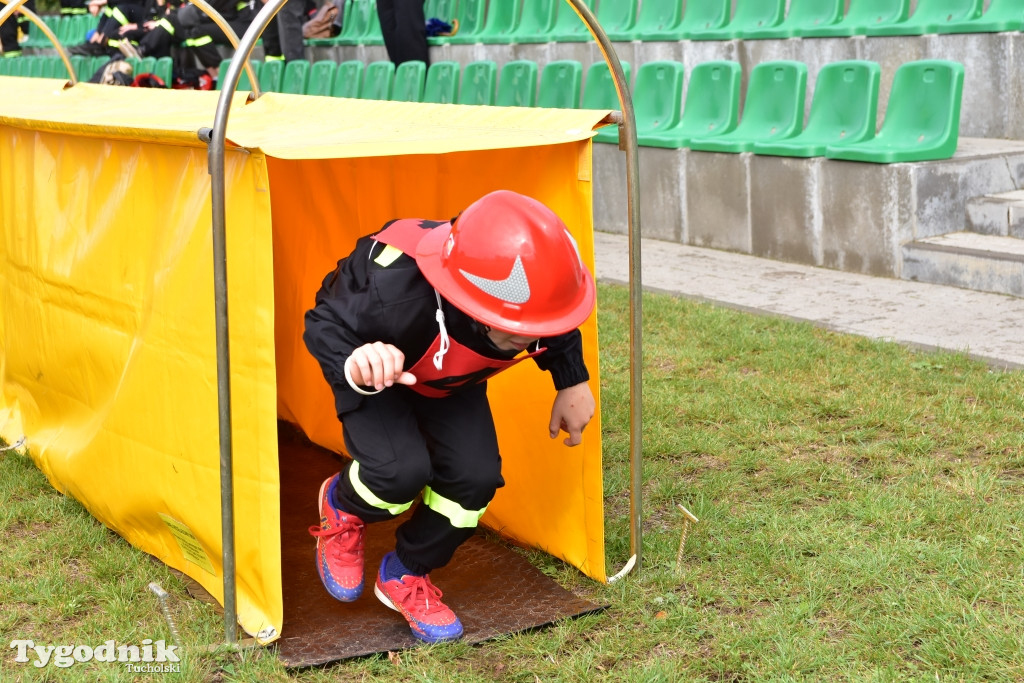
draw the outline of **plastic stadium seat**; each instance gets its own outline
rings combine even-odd
[[[447,22],[455,29],[457,23],[461,31],[465,7],[467,3],[463,0],[431,0],[426,3],[424,10],[425,16],[428,21],[433,18]],[[449,43],[452,36],[428,36],[428,45],[441,45]],[[473,11],[480,11],[478,8]]]
[[[428,44],[472,44],[478,42],[486,18],[487,0],[460,0],[458,13],[459,27],[455,35],[450,37],[444,37],[428,38]]]
[[[260,82],[262,92],[281,92],[282,87],[285,64],[284,60],[265,60],[257,77]]]
[[[380,22],[375,0],[372,3],[372,9],[368,25],[367,32],[360,38],[360,44],[365,45],[384,45],[382,28]]]
[[[551,32],[551,40],[555,42],[589,42],[592,38],[591,33],[585,24],[572,7],[566,0],[562,0],[556,14],[556,20]],[[589,9],[594,10],[595,0],[582,0]]]
[[[884,120],[875,138],[858,144],[827,147],[825,156],[829,158],[884,163],[948,159],[955,153],[958,141],[964,70],[963,64],[944,60],[922,60],[903,64],[895,73]]]
[[[443,104],[450,104],[457,101],[461,66],[458,61],[440,61],[431,63],[428,69],[423,98],[423,102]]]
[[[619,110],[621,106],[610,69],[606,62],[596,62],[588,68],[584,80],[583,94],[581,104],[581,109],[598,109]],[[597,132],[594,141],[599,142],[618,142],[617,126],[607,126]],[[631,67],[629,63],[622,61],[621,65],[628,88],[631,75]]]
[[[309,77],[310,61],[303,59],[299,59],[286,62],[282,81],[281,92],[289,94],[305,94]]]
[[[611,40],[616,41],[627,41],[632,40],[632,32],[635,26],[637,14],[637,0],[600,0],[597,6],[596,18]]]
[[[5,58],[0,55],[0,76],[11,76],[14,64],[13,59],[15,58]]]
[[[497,63],[490,60],[481,60],[468,63],[463,69],[457,103],[469,105],[493,105],[495,98],[497,79]]]
[[[857,35],[863,35],[868,26],[885,26],[905,20],[909,14],[909,0],[849,0],[849,6],[846,15],[835,24],[802,29],[801,37],[841,37]]]
[[[874,137],[875,133],[881,68],[876,62],[851,60],[826,64],[819,70],[807,123],[801,133],[789,139],[755,144],[753,151],[758,154],[799,157],[824,156],[827,147],[859,143]]]
[[[165,83],[167,87],[171,87],[173,75],[173,58],[168,56],[157,59],[154,69],[154,74],[160,78]],[[259,72],[257,67],[262,63],[254,60],[251,63],[257,79],[259,78]],[[248,84],[247,75],[243,69],[241,77]]]
[[[798,134],[802,130],[807,74],[807,65],[801,62],[785,60],[760,63],[752,69],[749,78],[743,110],[739,123],[733,131],[712,137],[695,137],[690,141],[689,148],[697,150],[739,153],[752,150],[756,143],[789,138]]]
[[[677,125],[663,130],[638,133],[639,145],[668,148],[686,148],[693,137],[708,137],[732,131],[736,127],[739,116],[739,105],[742,75],[740,63],[732,61],[709,61],[698,64],[691,69],[690,76],[681,116]]]
[[[491,0],[488,4],[486,19],[478,37],[478,42],[486,44],[496,44],[509,43],[513,40],[511,36],[518,24],[522,4],[522,0]]]
[[[360,98],[372,100],[390,100],[396,66],[393,62],[386,60],[370,62],[365,68],[364,79]]]
[[[330,94],[335,97],[357,98],[361,96],[365,66],[361,60],[348,60],[338,64],[333,85]]]
[[[71,64],[75,71],[76,76],[79,81],[85,80],[89,77],[85,75],[85,65],[92,62],[84,56],[80,55],[71,55],[70,58]],[[0,64],[1,66],[5,60],[0,59]],[[0,73],[4,73],[1,69]]]
[[[558,5],[565,4],[565,0],[527,0],[523,6],[519,24],[509,35],[510,41],[514,43],[544,43],[551,41],[551,35],[557,15]]]
[[[372,31],[372,25],[375,21],[379,29],[379,21],[374,0],[350,0],[345,4],[352,4],[351,10],[346,13],[341,32],[334,40],[337,45],[362,45]]]
[[[820,26],[830,26],[836,24],[843,16],[844,0],[790,0],[788,12],[782,23],[775,27],[749,30],[744,32],[741,37],[745,39],[774,39],[794,37],[802,37],[805,29],[813,29]]]
[[[43,78],[47,61],[41,56],[29,56],[22,58],[29,60],[28,71],[24,74],[33,78]]]
[[[582,64],[575,60],[558,60],[547,63],[541,70],[537,102],[537,107],[572,109],[579,108],[580,98],[582,87]]]
[[[533,107],[536,103],[537,95],[538,73],[539,69],[537,63],[531,60],[513,60],[505,63],[501,69],[499,78],[495,105],[503,106]]]
[[[968,20],[952,20],[942,25],[932,27],[936,33],[971,33],[1017,31],[1024,30],[1024,4],[1019,0],[991,0],[987,9],[980,18]]]
[[[324,96],[331,96],[333,85],[337,70],[337,63],[332,60],[322,60],[313,63],[311,67],[307,84],[305,94],[309,95]]]
[[[677,61],[665,60],[644,63],[637,69],[635,82],[632,88],[635,118],[638,140],[641,134],[655,134],[672,128],[678,125],[682,100],[685,71],[683,64]],[[618,143],[618,126],[602,129],[613,135],[606,136]]]
[[[733,17],[723,28],[692,32],[688,37],[692,40],[728,40],[742,37],[748,31],[774,27],[781,23],[785,14],[785,0],[736,0]]]
[[[672,41],[679,40],[678,36],[683,15],[682,8],[683,3],[678,0],[645,0],[640,7],[632,35],[632,40],[651,41]]]
[[[983,0],[918,0],[915,11],[905,20],[887,25],[867,27],[864,34],[870,36],[893,35],[918,35],[937,32],[939,27],[950,23],[973,20],[981,17]]]
[[[407,61],[400,64],[396,67],[391,98],[392,101],[419,102],[422,100],[427,68],[424,61]]]
[[[157,61],[155,57],[149,56],[150,57],[145,57],[140,60],[139,68],[138,73],[153,73],[155,69]]]

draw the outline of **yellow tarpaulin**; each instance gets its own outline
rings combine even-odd
[[[80,500],[92,514],[134,544],[196,579],[222,599],[218,419],[208,154],[195,132],[212,124],[219,93],[121,88],[83,84],[64,90],[62,81],[0,77],[0,311],[0,435],[10,443],[25,435],[33,458],[55,486]],[[551,206],[570,226],[591,269],[593,263],[589,137],[607,112],[420,105],[267,94],[251,104],[238,94],[229,117],[226,203],[239,623],[246,631],[272,641],[282,627],[277,432],[277,417],[296,423],[316,442],[342,452],[341,431],[327,384],[301,342],[302,319],[323,276],[358,238],[396,217],[449,218],[490,189],[507,188],[531,195]],[[589,426],[582,447],[568,449],[546,434],[553,389],[549,377],[526,362],[492,380],[490,391],[501,441],[506,484],[483,521],[511,538],[561,556],[597,580],[605,580],[599,419]],[[586,360],[598,395],[597,326],[593,317],[583,326]]]

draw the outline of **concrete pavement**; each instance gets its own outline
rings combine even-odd
[[[748,311],[806,321],[835,331],[889,340],[919,348],[960,351],[1000,368],[1024,369],[1024,299],[939,285],[856,274],[765,259],[752,256],[644,238],[641,250],[642,280],[645,289],[666,292]],[[596,278],[604,282],[629,283],[627,236],[595,231]]]

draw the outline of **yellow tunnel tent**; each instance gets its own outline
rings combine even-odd
[[[78,85],[65,89],[63,81],[0,77],[0,289],[0,435],[11,444],[24,437],[33,458],[55,487],[81,501],[91,514],[133,544],[193,578],[219,600],[223,599],[217,390],[208,154],[196,131],[211,125],[219,93]],[[482,194],[502,187],[533,196],[554,209],[569,226],[589,267],[593,268],[591,135],[609,112],[418,104],[267,94],[250,104],[240,92],[233,100],[225,162],[235,521],[245,531],[236,535],[238,621],[263,643],[279,638],[282,628],[279,470],[278,419],[296,424],[315,444],[344,452],[329,386],[301,342],[302,318],[323,276],[358,238],[396,217],[449,218]],[[586,430],[582,447],[571,449],[547,437],[552,382],[531,363],[522,363],[490,382],[507,480],[482,522],[515,542],[543,549],[605,582],[600,417]],[[596,316],[581,327],[594,396],[599,396]]]

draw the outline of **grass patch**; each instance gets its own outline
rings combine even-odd
[[[181,674],[165,674],[169,680],[270,681],[568,681],[929,680],[1012,681],[1024,679],[1024,507],[1024,372],[994,372],[962,355],[915,352],[903,347],[660,295],[647,295],[644,301],[644,565],[638,573],[612,586],[598,585],[546,554],[526,551],[533,563],[572,591],[612,606],[609,611],[474,646],[459,643],[355,660],[317,669],[287,671],[269,650],[236,654],[203,650],[222,638],[222,620],[210,606],[190,598],[178,577],[98,524],[78,503],[55,492],[29,459],[8,451],[0,457],[0,634],[51,644],[171,638],[147,584],[155,579],[170,592],[173,615],[185,645]],[[624,287],[599,287],[608,567],[616,571],[628,555],[628,292]],[[60,670],[15,663],[10,649],[0,659],[1,680],[135,680],[115,664],[87,663]],[[674,567],[682,519],[675,504],[682,503],[702,520],[692,528],[682,566]]]

